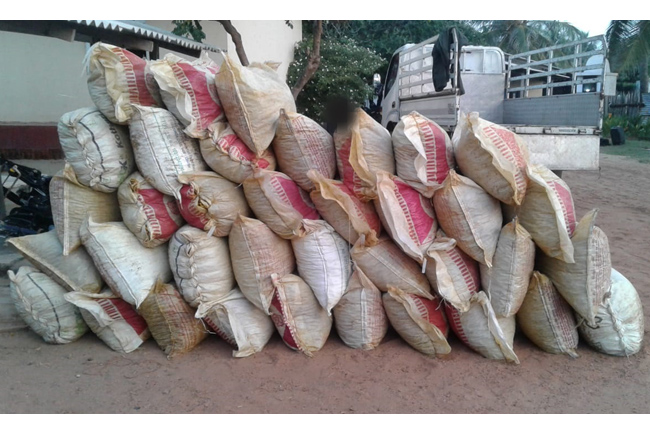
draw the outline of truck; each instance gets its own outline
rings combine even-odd
[[[559,173],[565,170],[597,170],[599,166],[599,153],[605,96],[615,95],[617,74],[609,72],[606,39],[603,35],[516,54],[509,54],[494,46],[459,46],[457,29],[449,29],[449,61],[447,65],[435,65],[432,53],[440,34],[417,44],[407,44],[396,50],[390,61],[381,93],[381,124],[391,132],[403,115],[415,111],[437,123],[452,135],[461,115],[477,111],[482,118],[505,127],[523,137],[529,148],[531,163],[542,164]],[[444,88],[435,89],[433,82],[434,66],[448,68],[449,80]]]

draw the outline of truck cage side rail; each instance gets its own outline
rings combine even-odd
[[[578,85],[600,83],[604,87],[605,73],[605,63],[607,48],[605,37],[601,35],[572,42],[512,55],[506,54],[507,64],[506,99],[510,99],[523,97],[528,99],[530,90],[542,89],[543,96],[550,96],[554,95],[554,89],[563,88],[564,92],[568,89],[571,94],[576,93]],[[604,57],[602,63],[587,65],[587,60],[592,56],[600,54]],[[582,76],[584,72],[601,69],[595,77],[591,73],[588,78]],[[546,78],[544,83],[531,84],[531,80],[540,81],[538,80]]]

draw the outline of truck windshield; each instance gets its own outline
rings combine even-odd
[[[384,91],[384,98],[388,93],[394,84],[396,80],[398,71],[399,63],[399,53],[395,54],[391,60],[388,70],[386,79],[386,83]]]

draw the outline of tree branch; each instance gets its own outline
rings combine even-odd
[[[244,48],[240,33],[237,30],[232,24],[230,20],[215,20],[223,26],[226,31],[231,37],[236,49],[237,54],[242,65],[243,66],[249,66],[249,62]]]
[[[295,101],[303,88],[306,85],[317,70],[320,64],[320,49],[322,32],[323,32],[322,20],[316,20],[314,23],[314,29],[313,48],[309,54],[308,61],[302,76],[301,77],[294,86],[292,90],[292,94]]]

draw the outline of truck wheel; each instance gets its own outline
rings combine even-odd
[[[394,129],[397,124],[396,122],[388,122],[386,130],[387,129],[392,135],[392,133]]]

